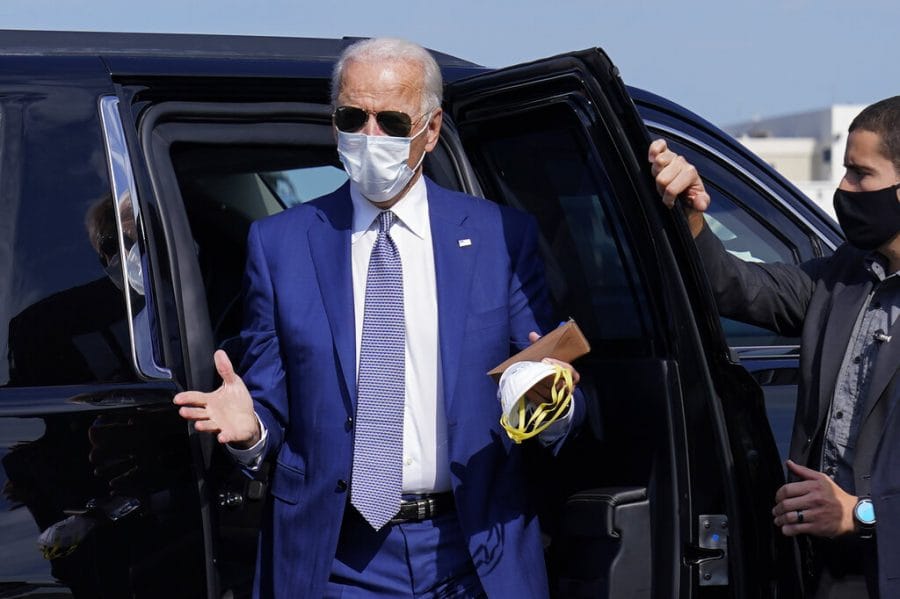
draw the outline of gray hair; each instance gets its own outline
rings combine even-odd
[[[423,76],[423,84],[421,110],[423,114],[434,111],[442,105],[443,82],[439,66],[431,54],[423,46],[405,40],[393,38],[372,38],[356,42],[344,49],[334,67],[331,83],[331,96],[332,104],[336,105],[340,89],[344,67],[348,61],[357,61],[369,63],[390,62],[413,62],[421,65]]]

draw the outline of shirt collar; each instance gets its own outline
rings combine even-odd
[[[877,251],[873,250],[866,255],[864,259],[865,268],[877,281],[883,281],[889,278],[900,278],[900,271],[896,272],[889,272],[889,259]]]
[[[429,228],[428,220],[427,191],[424,176],[420,176],[403,197],[390,208],[399,220],[408,230],[421,239],[425,239]],[[351,241],[355,242],[360,236],[372,227],[374,222],[382,210],[364,197],[359,190],[355,183],[350,181],[350,193],[353,209]]]

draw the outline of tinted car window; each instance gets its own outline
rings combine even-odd
[[[736,204],[727,193],[710,181],[708,190],[712,199],[709,209],[704,215],[708,226],[723,243],[728,252],[744,261],[753,262],[794,262],[794,255],[789,246],[773,234],[757,220],[748,214],[746,209]]]
[[[347,180],[346,172],[341,168],[330,165],[325,165],[277,171],[262,172],[258,174],[285,206],[291,206],[311,200],[335,190]]]
[[[582,127],[571,111],[549,107],[536,110],[528,117],[529,127],[522,127],[519,118],[500,119],[480,131],[478,147],[471,149],[480,156],[473,158],[487,166],[478,170],[495,180],[486,182],[485,187],[494,190],[489,196],[536,215],[541,229],[541,242],[551,296],[561,313],[575,318],[590,339],[627,342],[646,338],[645,319],[640,307],[643,303],[628,247],[617,241],[622,236],[620,219],[615,210],[608,178],[590,152]],[[533,125],[543,121],[553,126],[543,129]]]
[[[116,382],[135,379],[129,363],[129,338],[124,306],[118,251],[116,222],[105,172],[105,157],[93,153],[100,144],[100,127],[95,103],[69,104],[63,94],[49,94],[25,99],[6,96],[2,103],[2,146],[8,150],[2,162],[3,190],[0,194],[0,208],[5,218],[0,226],[0,277],[4,282],[0,295],[0,386],[64,385],[93,382]],[[84,156],[85,160],[72,160],[71,156]],[[90,107],[91,112],[77,107]]]
[[[743,260],[763,262],[779,262],[798,264],[814,255],[814,249],[808,233],[785,215],[778,212],[776,199],[769,197],[727,166],[723,161],[716,161],[708,154],[680,140],[667,136],[667,140],[673,149],[695,165],[703,176],[712,200],[707,217],[707,223],[729,252]],[[779,336],[765,329],[723,318],[722,325],[731,347],[774,346],[797,346],[800,338]]]

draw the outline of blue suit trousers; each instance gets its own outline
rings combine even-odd
[[[376,597],[407,598],[475,599],[485,597],[455,513],[447,514],[425,521],[387,525],[379,531],[375,531],[349,504],[346,509],[337,551],[325,595],[326,599],[366,599]]]

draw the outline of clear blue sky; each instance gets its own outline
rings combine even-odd
[[[590,46],[602,46],[617,64],[626,82],[665,95],[719,124],[819,108],[834,103],[866,103],[900,93],[900,1],[896,0],[695,0],[665,3],[634,0],[459,0],[452,1],[333,0],[0,0],[0,27],[14,29],[50,29],[185,32],[324,37],[392,35],[409,38],[424,45],[489,66],[503,66]]]

